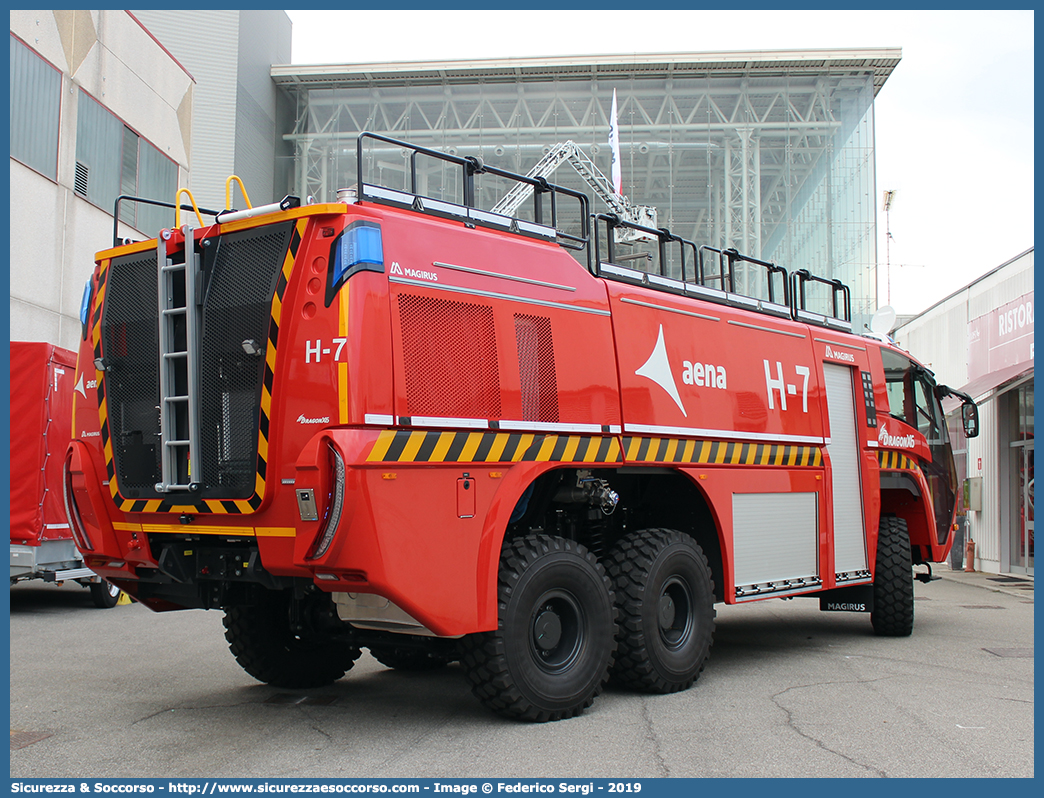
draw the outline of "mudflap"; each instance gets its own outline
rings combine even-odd
[[[873,611],[873,584],[862,584],[831,589],[818,593],[821,611],[869,613]]]

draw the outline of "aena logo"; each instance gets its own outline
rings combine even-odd
[[[651,380],[664,389],[677,405],[684,416],[688,416],[678,390],[670,365],[666,350],[662,325],[660,325],[657,340],[652,353],[644,365],[634,373]],[[687,385],[723,389],[727,389],[727,374],[724,367],[706,363],[693,362],[685,360],[682,366],[682,382]]]

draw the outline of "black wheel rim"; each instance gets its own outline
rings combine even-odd
[[[658,601],[657,616],[659,633],[662,643],[670,650],[676,650],[684,646],[691,636],[694,622],[693,613],[694,604],[691,590],[687,582],[678,576],[673,576],[664,582]]]
[[[580,605],[572,594],[563,590],[552,590],[544,593],[536,604],[530,620],[529,646],[534,660],[540,669],[548,673],[559,673],[571,667],[580,655],[585,641],[584,618]]]

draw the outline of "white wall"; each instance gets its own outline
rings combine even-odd
[[[894,336],[898,344],[908,350],[913,356],[932,369],[940,382],[959,388],[968,383],[968,326],[971,321],[1033,290],[1034,250],[1029,250],[990,272],[975,282],[957,292],[895,330]]]
[[[74,193],[77,103],[81,88],[179,165],[180,180],[188,176],[189,140],[193,78],[125,11],[10,11],[10,31],[63,73],[62,80],[57,183],[11,159],[10,177],[11,339],[44,341],[75,350],[80,340],[79,307],[84,283],[94,267],[94,254],[112,244],[112,208],[100,209]],[[156,234],[136,232],[122,224],[120,234],[137,238]]]
[[[970,322],[1033,291],[1034,250],[1030,249],[1000,266],[895,330],[896,342],[936,373],[938,381],[958,389],[969,383],[968,338]],[[979,402],[980,436],[968,441],[968,476],[983,476],[982,512],[968,512],[968,530],[976,545],[976,568],[998,574],[1009,559],[1006,551],[1011,521],[1007,507],[1010,454],[1003,431],[1009,421],[1007,413],[997,400],[997,394],[990,390],[973,397]]]

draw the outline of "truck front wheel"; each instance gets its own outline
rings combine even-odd
[[[592,704],[607,680],[615,646],[615,614],[610,580],[594,555],[575,541],[543,535],[533,535],[507,542],[501,556],[498,586],[499,625],[496,631],[471,635],[462,642],[462,661],[472,690],[482,703],[500,715],[529,721],[544,722],[573,717]]]
[[[873,609],[871,613],[871,621],[875,634],[882,636],[908,636],[912,633],[914,618],[914,592],[911,547],[906,521],[896,516],[887,515],[881,517],[877,543],[876,564],[873,585]]]
[[[618,650],[613,672],[613,680],[631,688],[657,693],[676,692],[690,687],[704,667],[712,644],[715,618],[713,584],[709,566],[702,550],[692,538],[675,530],[651,529],[633,533],[622,539],[609,555],[607,566],[613,580],[619,616]]]
[[[228,607],[223,621],[230,650],[242,668],[257,680],[281,688],[310,688],[330,684],[343,676],[354,664],[361,654],[359,647],[298,635],[290,628],[289,595],[272,591],[265,595],[257,604]]]

